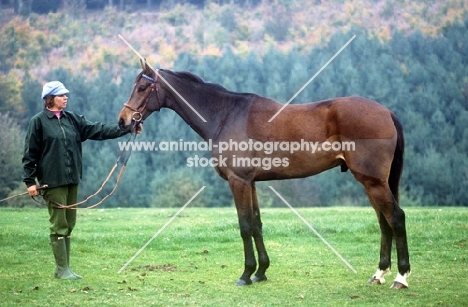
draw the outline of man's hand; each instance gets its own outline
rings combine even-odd
[[[142,123],[138,123],[137,127],[136,125],[136,129],[135,133],[138,134],[142,134],[143,125]]]
[[[31,196],[35,196],[39,195],[39,193],[36,185],[31,185],[33,186],[28,187],[28,194]]]

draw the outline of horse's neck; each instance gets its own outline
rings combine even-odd
[[[162,75],[172,86],[185,100],[185,101],[170,89],[166,86],[165,90],[170,93],[171,99],[171,103],[166,106],[173,110],[198,134],[205,140],[211,139],[215,139],[217,134],[222,126],[230,115],[232,100],[226,98],[229,94],[229,92],[218,91],[203,84],[197,84],[179,77],[168,74]],[[197,89],[193,89],[195,85]]]

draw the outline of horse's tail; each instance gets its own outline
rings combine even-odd
[[[403,128],[400,122],[396,116],[392,112],[392,119],[394,123],[397,133],[397,143],[395,149],[394,156],[391,167],[388,182],[392,193],[398,204],[399,200],[399,183],[403,168],[404,143],[404,139]]]

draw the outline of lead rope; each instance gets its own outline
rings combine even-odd
[[[17,194],[16,194],[0,200],[0,203],[17,197],[20,196],[28,194],[30,192],[25,192]],[[43,190],[48,188],[48,185],[42,185],[44,186],[39,186],[37,187],[38,195],[41,195],[42,197],[42,192]],[[31,196],[32,199],[36,202],[37,202],[42,205],[42,203],[38,201],[33,197],[35,196]]]
[[[128,142],[133,138],[133,142],[137,136],[136,129],[139,123],[136,121],[132,130],[135,131],[125,143],[125,145],[106,179],[104,181],[96,192],[92,194],[85,199],[79,202],[72,204],[68,205],[64,205],[52,200],[44,198],[45,200],[55,204],[58,208],[65,209],[70,209],[74,210],[83,209],[91,209],[96,207],[101,204],[116,191],[119,181],[120,181],[129,159],[132,151],[130,151],[125,160],[120,170],[115,183],[114,187],[111,192],[104,196],[105,197],[95,204],[90,206],[81,208],[76,207],[87,202],[93,197],[100,193],[111,177],[115,171],[120,161],[126,150]]]

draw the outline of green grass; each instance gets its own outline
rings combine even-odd
[[[366,282],[376,270],[379,251],[379,229],[372,208],[353,208],[297,209],[301,214],[358,272],[353,274],[289,209],[263,209],[264,234],[271,261],[267,282],[245,287],[233,286],[243,270],[243,252],[234,208],[220,209],[188,208],[163,231],[120,275],[116,273],[167,221],[178,209],[101,209],[79,211],[78,223],[73,237],[72,266],[75,272],[85,277],[79,281],[61,281],[53,278],[54,261],[48,242],[48,217],[45,209],[0,209],[0,306],[426,306],[466,306],[468,301],[468,268],[466,260],[468,245],[468,210],[464,208],[406,208],[412,271],[409,281],[410,289],[397,291],[388,288],[396,275],[396,267],[384,286],[370,286]]]

